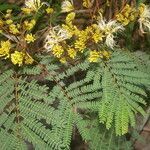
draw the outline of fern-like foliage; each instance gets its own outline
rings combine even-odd
[[[149,77],[144,70],[140,70],[138,64],[136,63],[139,58],[128,54],[128,52],[123,52],[118,50],[112,53],[112,58],[108,61],[102,61],[96,64],[91,64],[88,62],[84,62],[74,65],[63,66],[53,62],[50,57],[44,57],[38,65],[23,68],[18,71],[8,70],[0,75],[0,110],[1,114],[0,119],[0,127],[1,125],[0,136],[1,141],[0,145],[3,150],[22,149],[26,149],[29,142],[36,150],[57,150],[70,149],[70,145],[73,133],[77,128],[83,139],[89,146],[89,149],[93,150],[106,149],[115,149],[116,145],[121,150],[120,143],[124,142],[126,149],[128,144],[125,144],[122,137],[115,137],[114,134],[122,135],[128,132],[129,125],[134,126],[135,124],[135,114],[138,112],[145,116],[143,106],[147,103],[143,100],[146,96],[145,89],[149,87]],[[108,132],[101,123],[106,124],[107,129],[112,128]],[[147,66],[143,63],[146,69]]]
[[[142,107],[143,105],[147,105],[143,98],[146,97],[146,92],[145,94],[144,86],[147,87],[149,86],[149,77],[147,73],[141,72],[138,68],[137,64],[134,63],[134,59],[133,59],[126,53],[114,52],[110,61],[102,64],[103,71],[102,80],[103,96],[99,106],[99,114],[100,122],[105,123],[108,130],[111,126],[113,122],[115,122],[116,134],[121,135],[127,133],[129,124],[132,126],[136,125],[135,124],[135,113],[139,112],[143,115],[145,115],[145,113]]]

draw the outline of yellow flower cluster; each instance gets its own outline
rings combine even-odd
[[[29,8],[23,7],[25,8],[21,8],[22,12],[25,14],[29,15],[29,14],[33,11]]]
[[[9,25],[13,23],[14,22],[10,19],[9,19],[5,21],[7,25]]]
[[[57,57],[58,58],[60,58],[62,55],[64,51],[63,47],[59,45],[54,45],[52,51],[53,55]]]
[[[53,8],[48,7],[46,10],[47,15],[48,14],[52,14],[54,12]]]
[[[63,26],[63,29],[66,29],[72,36],[68,37],[74,39],[74,42],[70,45],[68,45],[66,40],[69,39],[67,38],[63,37],[66,34],[63,34],[63,36],[60,33],[60,37],[62,37],[66,41],[62,41],[58,39],[58,41],[56,43],[57,39],[52,38],[57,36],[50,36],[49,39],[51,43],[52,41],[51,45],[52,45],[54,41],[54,45],[51,49],[52,54],[56,57],[59,58],[60,62],[65,63],[69,58],[74,59],[77,55],[78,52],[83,53],[83,51],[87,48],[89,44],[93,45],[98,43],[99,42],[103,41],[103,38],[104,36],[100,29],[99,31],[98,25],[95,25],[89,26],[83,30],[79,30],[77,27],[72,24],[72,22],[75,16],[74,13],[70,13],[66,18],[66,25]],[[90,55],[88,59],[91,62],[97,62],[99,58],[105,59],[109,59],[110,55],[110,53],[109,52],[104,50],[102,51],[97,51],[95,50],[90,52]],[[61,27],[59,30],[60,30],[59,33],[63,32],[62,31]],[[47,46],[50,47],[52,46]],[[113,29],[115,29],[114,27]],[[60,41],[62,42],[59,42]]]
[[[32,35],[32,32],[31,34],[27,34],[25,37],[25,39],[27,42],[28,43],[34,42],[36,39],[34,35]]]
[[[17,26],[15,24],[11,24],[9,27],[9,29],[10,33],[11,33],[15,35],[20,33]]]
[[[33,59],[28,53],[21,52],[17,51],[15,51],[15,52],[11,54],[11,60],[14,65],[22,66],[24,64],[22,63],[28,64],[32,64],[34,60]]]
[[[62,62],[66,62],[66,61],[71,59],[75,59],[77,55],[77,53],[83,53],[84,51],[84,50],[88,49],[88,45],[93,45],[97,44],[102,41],[104,36],[100,29],[99,31],[98,25],[94,24],[85,28],[86,29],[81,30],[76,27],[78,26],[73,25],[73,21],[75,18],[75,14],[73,11],[66,16],[66,19],[65,24],[62,25],[62,28],[54,27],[50,33],[52,33],[46,37],[46,40],[45,47],[47,50],[48,51],[52,51],[52,54],[56,57]],[[68,41],[74,41],[70,44],[68,44]],[[54,32],[56,30],[59,34],[59,35]]]
[[[2,57],[4,59],[10,59],[13,64],[16,65],[21,66],[24,64],[31,64],[35,61],[33,59],[26,51],[29,43],[33,42],[36,40],[34,35],[29,31],[35,26],[36,22],[34,19],[30,20],[30,21],[26,19],[27,20],[22,20],[18,23],[11,18],[13,18],[12,14],[12,10],[7,10],[6,13],[6,15],[3,15],[0,20],[0,32],[9,40],[3,41],[1,41],[0,46],[0,57]],[[13,44],[10,43],[10,41],[13,41]]]
[[[11,14],[12,10],[7,10],[7,12],[5,16],[4,15],[4,19],[1,19],[0,22],[0,29],[2,33],[4,29],[5,30],[6,30],[10,33],[15,35],[21,33],[19,32],[19,28],[18,24],[15,24],[11,18],[13,16]]]
[[[116,46],[116,39],[117,33],[122,32],[125,28],[124,27],[137,18],[140,25],[141,30],[143,33],[146,27],[150,30],[150,11],[148,6],[141,4],[138,9],[134,8],[127,4],[120,13],[116,15],[116,19],[109,20],[107,21],[102,15],[100,9],[99,13],[99,17],[94,16],[92,19],[97,19],[93,20],[94,24],[81,28],[74,24],[76,21],[75,19],[76,15],[75,13],[76,11],[73,5],[73,0],[63,0],[62,5],[62,12],[69,12],[66,17],[64,25],[57,25],[54,27],[50,27],[44,35],[48,34],[47,35],[44,42],[44,48],[62,62],[64,63],[67,61],[72,61],[72,59],[76,59],[77,55],[85,52],[85,56],[89,53],[88,61],[92,62],[96,62],[100,59],[106,60],[110,58],[110,54],[109,51],[103,50],[99,51],[98,48],[105,47],[112,49]],[[36,24],[36,20],[31,19],[35,17],[24,17],[28,14],[38,13],[39,9],[44,8],[44,13],[51,14],[54,10],[48,5],[40,0],[25,0],[25,7],[21,8],[21,14],[23,17],[19,22],[14,20],[12,14],[12,10],[7,10],[5,15],[0,19],[0,31],[9,41],[1,41],[0,53],[0,57],[7,58],[11,59],[12,63],[16,65],[21,66],[24,64],[33,64],[33,58],[27,53],[28,45],[36,40],[35,35],[37,35],[36,33],[34,34],[30,33]],[[82,0],[84,8],[91,8],[95,0]],[[11,46],[10,40],[14,41],[13,42],[13,46]]]
[[[70,47],[68,50],[68,54],[70,58],[74,59],[76,57],[77,53],[76,49]]]
[[[0,57],[4,57],[4,59],[6,59],[10,58],[12,63],[15,65],[21,66],[22,65],[24,64],[22,63],[27,64],[32,64],[34,60],[33,59],[27,52],[22,52],[18,51],[12,52],[11,47],[12,47],[12,43],[11,45],[10,41],[6,40],[8,41],[1,41],[0,48]]]
[[[95,43],[97,43],[103,40],[104,35],[103,35],[102,31],[99,30],[97,25],[95,24],[93,24],[91,30],[90,29],[91,33],[91,36],[89,36],[93,38],[91,39],[93,39]]]
[[[146,5],[142,3],[141,3],[138,9],[139,11],[139,15],[142,15],[146,7]]]
[[[13,11],[9,9],[7,10],[5,14],[1,13],[0,16],[0,32],[2,35],[3,36],[9,40],[5,41],[0,41],[0,57],[2,57],[4,59],[10,59],[13,64],[16,65],[21,66],[24,64],[32,64],[34,60],[33,59],[29,54],[27,51],[27,50],[29,46],[27,45],[36,40],[35,35],[31,33],[31,31],[34,27],[36,23],[36,20],[34,19],[31,20],[31,18],[36,18],[34,17],[28,17],[25,15],[33,15],[33,13],[37,13],[42,6],[45,5],[44,10],[47,14],[49,14],[53,13],[54,10],[48,5],[40,0],[25,0],[25,6],[22,8],[20,9],[22,10],[19,15],[14,17],[13,15]],[[53,50],[54,55],[58,57],[61,55],[58,51],[61,48],[56,45]],[[20,18],[20,20],[12,19],[16,17]],[[66,33],[65,32],[62,33],[62,39],[64,35]],[[9,42],[12,41],[12,44]]]
[[[129,24],[131,22],[135,20],[137,16],[137,12],[136,9],[132,8],[131,6],[127,4],[123,9],[121,12],[122,13],[117,14],[116,17],[117,21],[118,21],[124,25],[125,26]]]
[[[73,21],[75,18],[75,13],[73,12],[71,13],[70,13],[66,16],[65,23],[67,24],[64,25],[63,23],[62,27],[64,30],[65,28],[66,32],[67,30],[70,35],[71,38],[74,34],[75,34],[77,30],[76,26],[73,25]]]
[[[17,65],[17,63],[20,67],[23,63],[24,53],[23,52],[15,51],[15,52],[11,54],[11,60],[13,64]]]
[[[106,51],[107,50],[99,51],[94,50],[90,52],[90,54],[89,59],[88,57],[89,62],[98,62],[99,59],[106,59],[106,60],[110,58],[110,52]]]
[[[86,47],[86,42],[88,38],[88,32],[87,32],[83,30],[81,31],[79,31],[75,34],[77,34],[78,39],[76,40],[74,46],[75,44],[75,47],[78,51],[83,53],[83,52]]]
[[[75,44],[75,47],[78,51],[83,52],[85,48],[86,48],[89,43],[90,45],[90,42],[93,42],[93,44],[97,44],[97,43],[102,41],[104,36],[103,34],[96,24],[92,24],[94,25],[88,26],[85,30],[81,30],[81,31],[77,29],[75,30],[75,34],[77,38],[77,41],[76,39],[74,46]]]
[[[89,62],[98,62],[98,61],[100,57],[100,53],[98,51],[94,50],[90,52],[90,54],[89,59],[88,57]]]
[[[23,25],[26,30],[30,30],[35,26],[36,22],[33,18],[31,21],[26,20],[26,22],[25,20]]]
[[[66,17],[66,23],[68,26],[72,26],[72,21],[73,21],[75,17],[75,13],[73,12],[71,13],[69,13]]]
[[[3,57],[8,58],[10,54],[8,53],[10,53],[11,45],[10,41],[6,40],[8,41],[1,41],[1,42],[0,46],[1,44],[0,51],[0,57]]]

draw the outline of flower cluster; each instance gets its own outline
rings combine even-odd
[[[23,16],[19,21],[15,20],[13,14],[13,10],[8,9],[5,14],[1,15],[0,24],[0,34],[4,36],[4,41],[0,41],[0,57],[4,59],[9,59],[15,65],[21,66],[24,64],[32,64],[34,61],[32,57],[37,52],[34,44],[39,42],[37,41],[40,39],[40,43],[44,43],[44,45],[41,49],[48,54],[52,55],[61,62],[63,63],[76,61],[78,59],[85,58],[91,62],[97,62],[101,60],[107,61],[111,56],[111,52],[114,48],[120,46],[117,43],[118,35],[122,33],[130,22],[138,21],[141,32],[150,31],[150,8],[146,5],[142,3],[136,8],[133,7],[127,4],[113,19],[107,20],[102,13],[103,11],[99,10],[97,13],[91,14],[92,22],[88,25],[80,27],[74,23],[76,19],[79,15],[80,11],[76,10],[73,3],[73,0],[63,0],[61,8],[61,13],[66,14],[65,22],[62,24],[57,24],[53,25],[51,22],[43,29],[44,33],[42,38],[38,35],[41,31],[36,32],[37,22],[36,18],[39,14],[43,14],[50,18],[54,11],[49,4],[40,0],[25,0],[25,5],[21,9],[20,13],[18,17]],[[94,0],[82,0],[83,4],[82,8],[86,10],[88,9],[92,9],[94,4]]]
[[[102,56],[102,51],[96,50],[97,51],[92,50],[99,45],[104,44],[109,48],[107,49],[113,49],[116,44],[114,39],[116,34],[119,32],[124,30],[123,26],[116,21],[114,20],[106,22],[105,20],[101,18],[96,23],[86,27],[86,28],[81,30],[76,26],[72,23],[75,18],[75,13],[71,11],[66,17],[65,25],[64,23],[61,27],[56,26],[51,29],[50,29],[49,33],[46,37],[45,44],[45,48],[48,52],[52,52],[53,55],[59,59],[59,60],[65,62],[74,59],[86,51],[93,51],[91,52],[89,57],[91,58],[93,53],[94,52],[99,51],[97,55]],[[96,62],[91,59],[88,59],[92,61],[90,62]],[[101,57],[99,58],[103,58],[105,57]]]
[[[35,42],[37,38],[38,37],[34,34],[32,32],[36,24],[36,20],[31,17],[27,17],[28,14],[33,15],[39,11],[42,7],[45,4],[46,4],[46,8],[44,12],[47,14],[49,14],[53,13],[53,9],[48,6],[50,5],[48,5],[40,0],[25,0],[25,4],[21,9],[21,11],[18,17],[19,19],[21,15],[21,19],[19,21],[15,19],[14,15],[13,14],[13,10],[8,9],[6,12],[6,14],[0,13],[2,14],[0,17],[0,33],[8,40],[2,41],[1,42],[0,53],[0,57],[6,59],[10,59],[13,64],[16,65],[21,66],[24,64],[31,64],[35,61],[34,60],[29,53],[30,51],[31,53],[30,44]]]
[[[33,59],[27,52],[23,52],[15,50],[14,50],[12,45],[10,41],[6,40],[8,41],[1,41],[0,48],[0,57],[3,57],[5,59],[10,59],[14,65],[16,65],[20,66],[24,64],[32,64],[34,60]]]
[[[0,33],[8,40],[2,41],[1,40],[0,49],[0,57],[4,59],[9,59],[15,65],[21,66],[24,64],[31,64],[35,61],[33,59],[28,52],[29,50],[30,43],[33,43],[36,39],[36,37],[33,33],[32,35],[32,30],[34,27],[36,23],[36,20],[32,19],[27,19],[21,20],[18,24],[18,22],[12,19],[13,18],[14,18],[12,10],[7,10],[5,15],[1,16],[0,25]]]
[[[46,13],[49,14],[53,13],[53,9],[49,7],[49,5],[45,2],[41,2],[41,0],[25,0],[25,6],[22,8],[21,9],[24,14],[28,14],[36,12],[36,13],[41,9],[43,5],[48,5],[48,6],[45,10]]]
[[[73,0],[64,0],[62,3],[62,8],[61,6],[62,12],[69,12],[74,10],[75,9],[73,4]],[[91,8],[93,6],[94,0],[83,0],[83,7],[87,8]]]
[[[27,8],[31,10],[32,11],[37,11],[41,8],[44,3],[39,0],[26,0],[25,3],[25,8]]]
[[[0,21],[0,28],[1,32],[4,30],[6,30],[12,34],[17,35],[20,33],[19,28],[20,30],[20,25],[15,23],[14,22],[11,18],[12,18],[12,9],[11,11],[10,9],[6,11],[6,15],[3,16]]]
[[[94,50],[90,52],[90,54],[89,59],[88,57],[89,62],[98,62],[99,59],[106,59],[106,60],[110,58],[110,52],[109,52],[105,50],[99,51]]]
[[[127,4],[121,12],[116,15],[116,17],[117,21],[121,23],[125,26],[129,24],[129,23],[133,21],[138,20],[141,32],[144,33],[145,33],[145,29],[146,30],[150,31],[150,8],[149,6],[142,3],[141,3],[139,7],[138,8],[134,8]]]
[[[1,44],[0,51],[0,57],[4,57],[5,59],[9,57],[10,56],[9,51],[10,53],[11,43],[8,41],[1,41],[1,42],[0,46]]]
[[[117,21],[118,21],[124,25],[125,26],[129,24],[131,22],[135,20],[137,16],[137,12],[135,8],[133,8],[129,5],[127,4],[120,13],[116,15],[116,17]]]

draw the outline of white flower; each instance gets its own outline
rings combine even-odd
[[[73,10],[74,10],[73,1],[72,0],[68,1],[70,0],[64,0],[62,3],[61,10],[62,8],[62,12],[69,12]]]
[[[113,49],[113,48],[115,45],[115,39],[114,41],[115,35],[113,34],[117,34],[116,33],[124,30],[124,28],[121,24],[117,23],[117,22],[116,20],[112,20],[106,23],[107,22],[103,19],[102,19],[98,21],[98,27],[100,31],[104,32],[104,33],[106,37],[106,41],[105,41],[107,46]]]
[[[71,38],[71,36],[68,31],[64,29],[59,26],[56,26],[54,27],[50,30],[48,35],[47,36],[45,40],[45,45],[44,46],[47,51],[51,51],[54,45],[55,45],[61,42],[66,40],[67,39]]]
[[[150,32],[150,7],[147,7],[149,6],[142,4],[144,5],[141,5],[140,17],[139,17],[138,21],[140,25],[140,29],[142,33],[146,33],[144,31],[144,29],[148,29]]]
[[[44,3],[41,2],[41,0],[26,0],[25,2],[25,6],[30,9],[36,11],[37,11],[41,8]]]

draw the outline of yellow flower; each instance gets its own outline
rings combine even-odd
[[[28,43],[34,42],[36,39],[34,35],[33,36],[31,32],[29,35],[28,33],[25,37],[25,39],[27,42]]]
[[[150,32],[150,7],[144,4],[141,4],[138,9],[139,9],[139,17],[138,21],[140,25],[140,29],[143,34],[144,32],[145,34],[144,29],[148,29]]]
[[[62,55],[64,51],[63,47],[59,45],[54,45],[52,49],[52,51],[53,55],[57,57],[58,58],[60,58]]]
[[[66,24],[71,26],[72,25],[72,21],[73,21],[75,17],[75,13],[73,12],[69,13],[66,17]]]
[[[85,41],[80,39],[79,39],[75,41],[75,45],[74,43],[76,49],[82,53],[83,53],[84,49],[85,51],[86,46]]]
[[[136,9],[132,8],[131,6],[127,4],[126,6],[125,4],[125,6],[121,12],[122,13],[117,14],[116,17],[117,21],[118,21],[124,25],[124,26],[128,25],[131,21],[134,21],[137,15],[136,14]]]
[[[26,8],[28,8],[32,10],[32,11],[36,11],[36,12],[42,7],[44,3],[41,2],[41,0],[26,0],[25,3]]]
[[[98,51],[94,50],[90,52],[90,54],[89,59],[88,57],[89,62],[98,62],[98,61],[100,57],[100,53]]]
[[[146,6],[144,3],[141,3],[138,9],[139,11],[140,16],[144,11]]]
[[[25,14],[30,14],[32,10],[28,8],[24,7],[25,8],[21,8],[22,12]]]
[[[73,0],[68,1],[70,0],[64,0],[62,3],[61,10],[62,8],[62,12],[69,12],[74,10],[73,1]]]
[[[37,23],[36,22],[33,18],[30,22],[33,26]]]
[[[66,51],[68,51],[68,56],[69,54],[70,58],[74,59],[75,58],[77,53],[75,49],[74,48],[70,48]]]
[[[96,44],[97,42],[98,44],[98,42],[103,40],[103,36],[101,32],[97,30],[96,29],[95,33],[93,33],[92,37]]]
[[[10,19],[9,19],[5,21],[7,25],[8,24],[9,25],[13,23],[14,22]]]
[[[81,52],[83,52],[86,47],[87,42],[89,38],[91,38],[90,34],[91,30],[90,26],[89,28],[88,26],[85,30],[81,30],[81,31],[77,29],[74,34],[77,36],[77,39],[74,44],[76,49]]]
[[[92,28],[91,31],[90,31],[92,35],[92,39],[93,39],[95,43],[97,43],[103,40],[104,35],[102,33],[98,28],[98,26],[94,24],[93,26],[92,24]]]
[[[94,0],[83,0],[83,6],[87,8],[91,8],[93,4]]]
[[[15,34],[13,35],[18,34],[19,34],[19,30],[18,30],[16,25],[15,24],[11,24],[9,27],[9,29],[10,33]]]
[[[27,52],[26,55],[24,57],[24,63],[27,64],[31,64],[35,61],[34,60]]]
[[[117,21],[118,21],[124,25],[122,26],[125,26],[129,24],[130,20],[125,17],[121,14],[117,14],[116,17]]]
[[[47,14],[50,14],[54,12],[53,8],[48,7],[46,10]]]
[[[66,16],[65,23],[67,24],[64,25],[63,23],[62,28],[67,31],[71,38],[73,36],[76,31],[77,30],[78,30],[76,26],[74,24],[73,26],[73,21],[75,17],[75,13],[73,12],[71,13],[70,13]]]
[[[23,64],[24,54],[23,52],[15,51],[15,52],[11,54],[11,60],[14,65],[18,65],[17,64],[20,66]]]
[[[35,26],[36,22],[34,19],[30,21],[30,22],[26,20],[25,22],[24,20],[24,27],[26,30],[30,30]]]
[[[8,41],[1,41],[0,53],[0,57],[4,57],[4,55],[6,59],[7,58],[9,57],[9,53],[11,48],[11,44],[10,41],[6,40]]]

